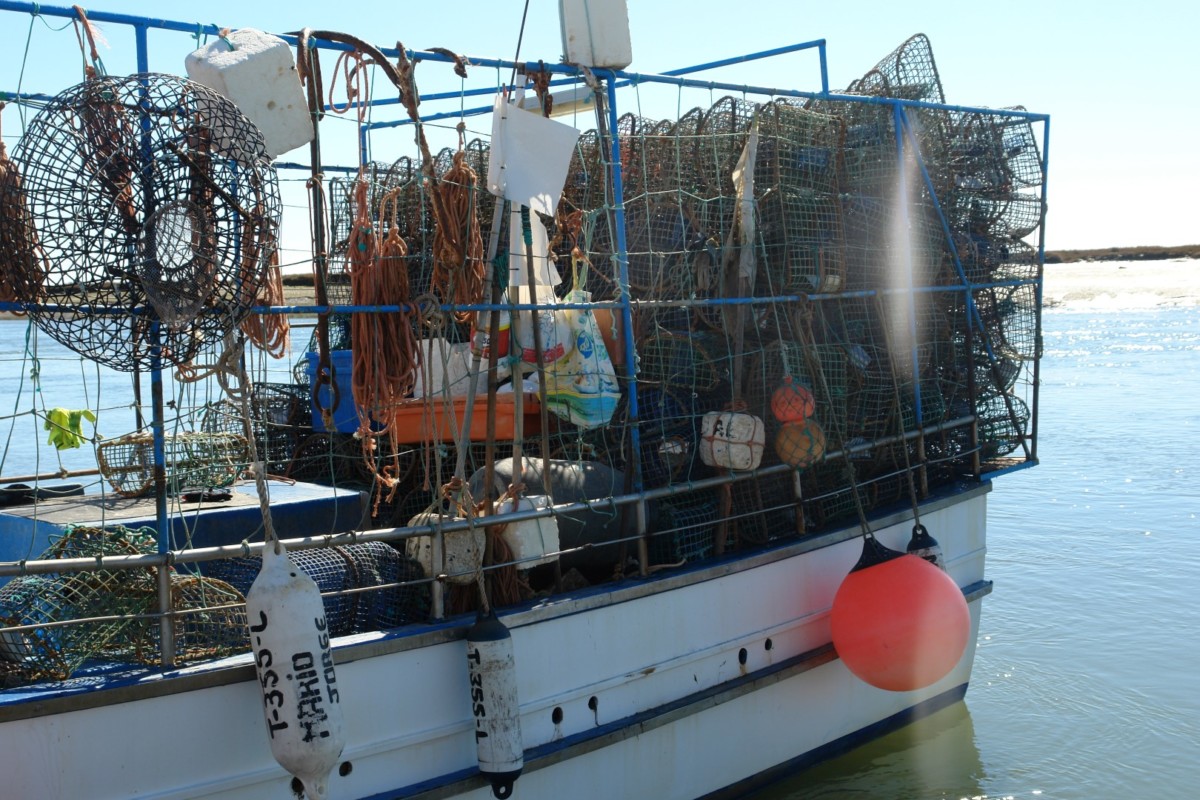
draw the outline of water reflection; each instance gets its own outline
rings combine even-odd
[[[895,732],[857,748],[846,754],[818,765],[755,795],[755,800],[825,800],[860,797],[887,800],[976,797],[981,795],[985,775],[970,713],[965,702],[958,702]]]

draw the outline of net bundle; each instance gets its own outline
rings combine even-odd
[[[158,594],[154,569],[104,569],[104,557],[145,555],[158,551],[154,530],[111,527],[71,526],[38,558],[42,560],[94,559],[98,569],[18,576],[0,588],[0,627],[27,626],[27,630],[0,633],[0,657],[4,670],[17,680],[66,679],[88,664],[156,663],[159,657],[158,641],[161,629],[159,619],[150,615],[157,610]],[[248,640],[243,594],[226,584],[210,578],[170,573],[172,623],[179,662],[228,655],[245,650]]]
[[[427,594],[420,565],[388,544],[379,541],[328,548],[289,551],[288,558],[314,580],[322,592],[330,635],[339,636],[353,633],[391,628],[422,619],[427,612],[426,601]],[[204,572],[210,577],[218,578],[243,593],[247,592],[261,569],[261,557],[207,562]]]

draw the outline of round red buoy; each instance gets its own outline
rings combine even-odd
[[[773,393],[770,404],[773,415],[781,422],[802,422],[809,418],[815,411],[815,400],[811,391],[805,386],[795,383],[790,376],[785,376],[783,385],[779,386]]]
[[[895,556],[865,564],[867,557],[846,577],[836,593],[831,612],[832,641],[839,656],[852,673],[870,685],[890,691],[909,691],[929,686],[949,674],[965,652],[970,633],[970,615],[963,594],[950,576],[921,557],[887,551]],[[875,542],[876,553],[883,549]]]

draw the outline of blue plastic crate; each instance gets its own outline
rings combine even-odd
[[[355,433],[359,427],[359,420],[352,390],[352,351],[348,350],[330,351],[330,360],[333,370],[333,378],[338,391],[339,402],[333,413],[334,431],[341,433]],[[321,385],[313,401],[312,423],[314,431],[321,432],[328,430],[315,400],[319,400],[322,407],[328,408],[332,402],[332,393],[329,386]],[[319,355],[315,352],[307,352],[306,372],[311,386],[316,383],[316,373]]]

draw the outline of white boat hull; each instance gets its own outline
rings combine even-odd
[[[973,629],[968,649],[952,672],[936,684],[916,692],[896,693],[874,689],[854,677],[831,651],[828,612],[838,584],[860,555],[861,539],[854,528],[695,570],[562,597],[502,617],[513,632],[527,769],[515,786],[515,798],[696,798],[828,755],[831,750],[959,698],[970,678],[984,580],[986,485],[928,504],[920,518],[946,551],[949,572],[968,597]],[[5,798],[81,798],[292,798],[291,777],[272,761],[252,667],[247,656],[71,696],[38,698],[0,706],[0,748],[6,755]],[[416,633],[368,634],[337,641],[338,671],[349,742],[330,782],[330,798],[349,800],[376,797],[491,797],[490,789],[477,774],[462,621]],[[913,522],[900,513],[876,526],[878,538],[902,550]]]

